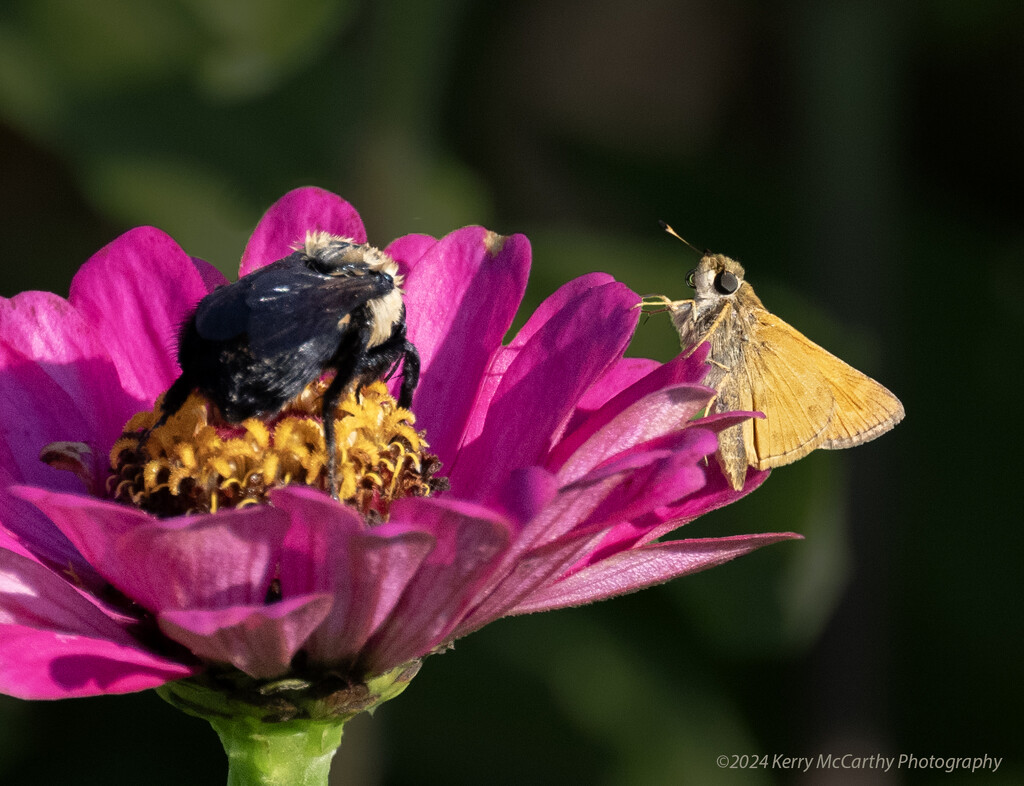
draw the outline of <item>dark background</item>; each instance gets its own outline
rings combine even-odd
[[[429,661],[401,699],[351,723],[334,770],[344,784],[1018,783],[1024,778],[1022,702],[1020,441],[1024,138],[1024,6],[1017,0],[922,2],[626,2],[553,0],[440,2],[37,0],[4,3],[0,12],[0,294],[43,288],[66,294],[73,271],[96,250],[130,226],[153,223],[233,277],[245,240],[265,208],[290,187],[328,187],[356,204],[376,245],[410,232],[444,233],[471,222],[530,236],[535,255],[528,307],[578,273],[605,269],[637,291],[689,296],[682,279],[696,257],[656,226],[665,218],[694,243],[739,258],[769,308],[900,395],[908,417],[893,433],[857,450],[818,454],[778,471],[754,495],[687,528],[698,536],[795,529],[808,539],[775,546],[712,571],[597,606],[496,623]],[[213,731],[148,694],[48,703],[0,698],[0,784],[223,784],[227,766]],[[1003,756],[997,775],[924,771],[795,773],[718,769],[718,755]],[[679,349],[665,317],[641,324],[631,353],[667,360]]]

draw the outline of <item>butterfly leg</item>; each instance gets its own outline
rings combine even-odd
[[[660,313],[661,311],[670,310],[674,307],[678,307],[679,305],[689,301],[672,301],[665,295],[642,295],[641,302],[635,307],[643,309],[649,307],[654,308],[656,310],[648,313]]]

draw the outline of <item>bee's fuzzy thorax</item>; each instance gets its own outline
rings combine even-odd
[[[362,263],[371,270],[384,273],[392,277],[397,288],[401,286],[403,280],[397,264],[393,258],[376,247],[363,243],[359,243],[348,237],[333,235],[325,231],[312,231],[307,233],[304,244],[300,247],[308,257],[320,257],[332,251],[340,251],[345,262]]]
[[[396,288],[383,297],[371,301],[367,304],[372,316],[372,331],[367,346],[372,348],[381,344],[388,340],[392,335],[396,326],[404,322],[405,309],[400,289]]]

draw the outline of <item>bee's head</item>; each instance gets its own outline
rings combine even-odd
[[[395,285],[385,294],[367,303],[372,323],[372,332],[368,344],[369,348],[379,345],[391,337],[396,328],[405,324],[405,313],[401,287],[403,280],[396,262],[387,254],[373,246],[357,243],[353,239],[322,232],[308,232],[303,248],[309,266],[321,273],[333,276],[359,276],[374,273],[386,275]]]
[[[745,272],[742,266],[734,260],[721,254],[705,253],[697,267],[687,274],[686,283],[696,291],[696,300],[709,300],[732,296],[738,291],[743,283]]]

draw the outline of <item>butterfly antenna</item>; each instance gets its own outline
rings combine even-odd
[[[706,252],[699,249],[681,236],[669,225],[664,220],[659,220],[659,223],[663,230],[675,237],[697,253],[702,256],[704,256]]]

